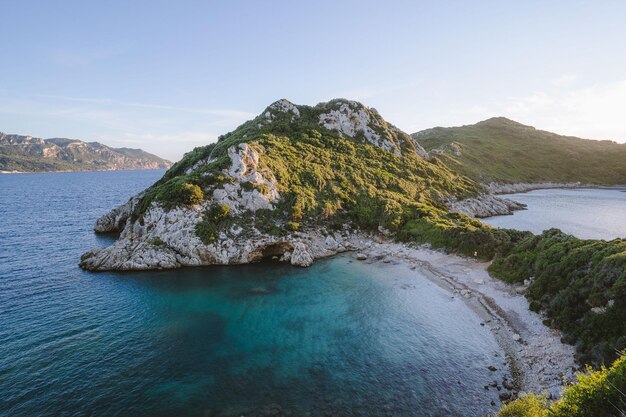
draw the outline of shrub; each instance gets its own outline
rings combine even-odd
[[[286,223],[286,228],[291,231],[297,231],[300,226],[300,224],[296,222],[291,221]]]
[[[204,194],[201,188],[197,185],[185,182],[185,178],[179,179],[177,178],[163,185],[158,191],[155,197],[157,201],[163,203],[165,207],[172,208],[181,205],[193,205],[202,203],[204,199]]]
[[[508,404],[504,405],[497,415],[497,417],[549,417],[548,404],[545,396],[537,396],[533,394],[528,394],[513,401]]]
[[[148,242],[150,244],[158,247],[166,245],[164,241],[160,238],[158,237],[154,237],[156,238],[149,239]]]
[[[208,209],[204,213],[201,221],[196,224],[195,229],[196,234],[204,244],[210,244],[217,240],[218,230],[226,228],[228,226],[231,209],[227,204],[214,204]]]
[[[196,224],[195,228],[195,232],[199,239],[205,244],[209,244],[214,242],[217,238],[217,233],[214,226],[209,222],[205,221],[201,221]]]
[[[586,373],[579,373],[577,382],[568,386],[565,390],[562,399],[551,408],[556,417],[594,417],[599,416],[614,417],[622,417],[626,409],[626,356],[622,355],[608,369],[603,367],[595,372],[588,367]]]
[[[603,367],[595,372],[589,367],[585,373],[579,373],[577,381],[566,387],[560,400],[549,406],[544,397],[531,394],[521,397],[502,407],[496,417],[623,417],[626,410],[626,356],[622,355],[608,369]]]
[[[209,221],[217,225],[230,217],[231,207],[226,204],[213,204],[208,210],[205,216]]]

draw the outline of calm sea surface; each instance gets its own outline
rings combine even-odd
[[[269,263],[237,267],[214,267],[143,273],[87,273],[76,267],[81,253],[93,247],[110,243],[112,239],[95,236],[91,229],[96,218],[161,177],[162,171],[0,175],[0,416],[74,415],[119,416],[167,416],[244,415],[251,409],[276,404],[296,415],[431,416],[478,416],[496,408],[489,405],[497,393],[483,390],[484,385],[502,376],[485,369],[493,363],[502,370],[502,353],[490,333],[480,325],[479,319],[460,301],[401,265],[361,263],[345,256],[319,262],[305,270]]]
[[[603,239],[626,238],[626,188],[606,188],[602,189],[554,189],[538,190],[525,193],[511,194],[502,196],[528,205],[528,210],[516,211],[513,215],[491,217],[483,220],[487,223],[498,227],[511,228],[539,233],[546,229],[553,228],[558,228],[565,232],[584,239]]]

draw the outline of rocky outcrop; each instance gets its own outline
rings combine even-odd
[[[140,199],[142,194],[136,195],[138,196],[133,197],[126,203],[112,210],[98,219],[97,220],[94,226],[94,231],[100,233],[120,233],[123,229],[127,221],[130,217],[135,206]]]
[[[469,198],[461,200],[454,200],[449,202],[448,205],[449,210],[464,214],[473,217],[481,218],[499,215],[506,215],[513,214],[513,211],[526,209],[526,205],[509,199],[497,197],[489,194],[485,194],[475,198]]]
[[[364,141],[400,156],[404,150],[412,150],[422,157],[427,157],[427,152],[407,134],[395,127],[385,122],[375,109],[366,107],[357,102],[345,100],[334,100],[336,107],[318,115],[319,124],[326,129],[335,130],[350,138],[360,138]],[[318,104],[318,107],[327,107],[334,102]]]
[[[579,182],[566,183],[554,182],[532,183],[492,183],[484,184],[484,186],[491,194],[505,194],[520,193],[540,189],[563,188],[577,188],[583,185]]]
[[[327,234],[325,230],[310,230],[277,235],[260,231],[254,223],[235,222],[231,227],[218,233],[214,242],[204,243],[196,234],[196,226],[202,219],[205,212],[216,204],[227,204],[234,216],[245,212],[253,215],[259,209],[275,210],[274,203],[280,199],[272,172],[259,170],[259,153],[247,144],[243,143],[228,149],[228,155],[232,164],[222,172],[231,179],[213,191],[212,197],[199,204],[166,210],[157,202],[153,202],[140,219],[131,222],[131,215],[135,206],[141,199],[141,194],[97,220],[95,228],[97,232],[121,232],[119,239],[110,247],[93,249],[81,257],[80,267],[92,271],[164,269],[186,266],[243,264],[269,258],[274,258],[302,267],[310,266],[315,259],[325,257],[358,247],[359,238],[347,231]]]
[[[313,264],[313,256],[309,252],[308,248],[305,244],[301,242],[295,243],[293,251],[290,256],[290,261],[292,265],[296,266],[307,267]]]
[[[213,193],[213,201],[218,204],[227,204],[235,214],[248,210],[254,212],[260,209],[274,209],[273,203],[281,198],[276,186],[276,180],[271,172],[262,173],[258,171],[258,163],[259,157],[258,153],[245,143],[228,149],[228,155],[231,161],[231,165],[226,172],[233,180],[233,182],[224,184],[223,188],[216,189]]]
[[[348,231],[336,232],[332,235],[332,244],[324,234],[326,230],[313,230],[276,236],[255,230],[244,238],[236,233],[222,233],[214,243],[205,244],[196,236],[194,228],[201,214],[201,208],[180,208],[166,212],[158,207],[153,207],[146,213],[143,227],[139,222],[128,223],[119,240],[109,247],[95,249],[83,255],[79,266],[91,271],[169,269],[184,266],[243,264],[268,259],[276,259],[297,266],[308,267],[315,260],[349,250],[355,250],[363,246],[367,240],[363,235],[352,233]]]

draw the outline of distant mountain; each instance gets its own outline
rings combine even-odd
[[[438,127],[411,134],[430,154],[436,156],[454,170],[464,174],[481,183],[496,182],[514,183],[527,182],[532,183],[549,181],[558,182],[577,182],[606,185],[613,184],[626,184],[626,145],[606,140],[591,140],[559,135],[521,124],[503,117],[496,117],[471,125],[446,128]]]
[[[139,149],[123,148],[112,148],[97,142],[84,142],[79,140],[63,138],[40,139],[29,136],[11,135],[0,132],[0,171],[42,172],[61,171],[121,170],[132,169],[150,169],[169,168],[172,164],[171,162]]]

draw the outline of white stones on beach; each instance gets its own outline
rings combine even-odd
[[[357,253],[355,257],[356,257],[357,260],[366,260],[368,258],[366,254],[362,253]]]

